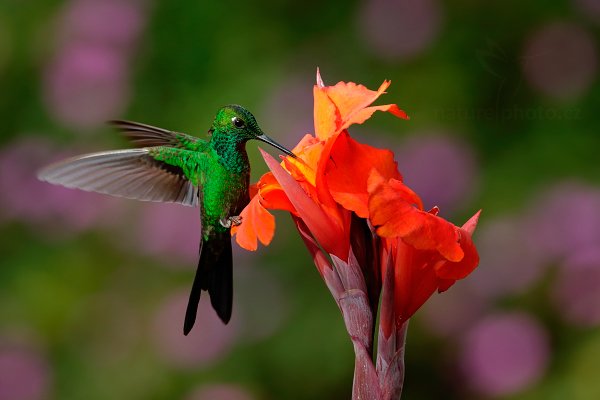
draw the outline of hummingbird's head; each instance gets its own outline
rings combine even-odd
[[[248,110],[241,106],[237,105],[228,105],[220,109],[217,113],[211,129],[212,134],[227,135],[236,139],[236,141],[243,142],[254,139],[262,141],[269,144],[285,153],[285,154],[296,158],[294,154],[283,146],[277,143],[263,132],[259,126],[254,116]]]

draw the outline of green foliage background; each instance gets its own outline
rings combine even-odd
[[[600,184],[599,86],[596,82],[579,98],[561,101],[539,94],[525,81],[519,60],[527,37],[538,27],[553,21],[571,21],[584,27],[599,42],[598,26],[567,1],[441,2],[443,21],[438,36],[425,52],[407,60],[386,60],[376,55],[358,27],[362,5],[359,1],[220,1],[147,1],[147,25],[131,54],[131,100],[124,114],[113,116],[203,135],[220,105],[236,102],[254,110],[265,131],[290,147],[306,132],[285,130],[285,123],[269,113],[269,96],[289,82],[301,82],[309,95],[318,65],[326,82],[354,81],[375,89],[385,78],[394,82],[383,101],[397,103],[412,116],[408,122],[381,115],[352,131],[371,144],[397,149],[405,138],[427,129],[441,129],[470,143],[476,154],[479,178],[477,192],[448,217],[457,224],[481,207],[485,210],[481,221],[520,211],[553,182],[574,178],[592,185]],[[50,366],[52,381],[48,399],[183,399],[196,387],[216,382],[238,384],[260,399],[349,399],[354,356],[339,314],[286,215],[277,214],[278,231],[272,245],[239,259],[272,275],[281,284],[287,305],[285,317],[274,333],[258,340],[239,339],[231,350],[211,363],[193,368],[177,368],[160,358],[152,341],[153,316],[165,296],[192,283],[193,266],[175,259],[180,269],[164,268],[169,263],[117,244],[107,229],[90,229],[75,235],[65,234],[60,220],[42,229],[31,221],[5,219],[0,228],[0,336],[15,332],[34,336]],[[118,136],[102,126],[85,135],[55,120],[48,110],[43,97],[43,76],[58,47],[57,16],[69,2],[54,0],[23,1],[3,0],[0,4],[0,146],[7,147],[26,135],[50,139],[58,148],[96,150],[125,146]],[[576,328],[561,322],[549,304],[544,281],[527,293],[502,299],[496,307],[503,310],[525,310],[538,316],[549,329],[552,351],[549,370],[534,386],[504,399],[595,399],[600,387],[593,371],[600,369],[600,333],[594,328]],[[416,316],[408,333],[406,399],[467,399],[486,398],[467,389],[454,370],[456,346],[430,334]],[[552,110],[571,113],[572,118],[503,118],[503,109]],[[249,147],[255,179],[266,170],[253,143]],[[292,115],[295,108],[311,111],[310,95],[281,107]],[[131,329],[138,334],[133,342],[121,338]],[[268,302],[253,313],[271,313]],[[258,281],[244,292],[262,291]],[[129,309],[125,322],[118,311],[121,307]],[[123,201],[133,211],[138,203]]]

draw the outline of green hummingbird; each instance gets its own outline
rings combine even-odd
[[[225,325],[230,320],[232,309],[232,252],[230,227],[241,223],[240,213],[249,202],[250,165],[245,146],[248,140],[255,139],[268,143],[291,157],[296,157],[293,153],[264,134],[253,115],[240,105],[228,105],[219,110],[209,131],[210,139],[206,141],[196,137],[139,123],[119,120],[109,122],[121,131],[136,148],[132,149],[107,151],[77,156],[48,166],[37,173],[40,180],[69,187],[139,200],[178,203],[189,206],[200,206],[201,225],[200,256],[186,311],[183,332],[187,336],[195,322],[202,289],[208,291],[212,306]]]

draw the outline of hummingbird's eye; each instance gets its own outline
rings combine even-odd
[[[245,123],[241,118],[237,117],[233,117],[232,120],[232,122],[236,128],[243,128],[245,127]]]

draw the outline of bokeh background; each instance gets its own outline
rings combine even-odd
[[[182,399],[186,400],[349,399],[354,355],[338,311],[286,215],[278,213],[274,243],[251,254],[236,248],[234,317],[225,327],[203,301],[198,325],[188,338],[181,334],[184,309],[196,263],[199,233],[197,210],[173,205],[146,204],[55,187],[35,181],[35,170],[50,161],[77,153],[124,147],[127,143],[103,124],[108,119],[125,118],[204,136],[218,107],[239,102],[253,111],[266,132],[290,148],[312,128],[312,88],[317,65],[326,83],[355,81],[376,89],[384,78],[394,82],[382,102],[397,103],[412,116],[409,122],[378,114],[365,126],[352,127],[351,134],[369,144],[393,149],[406,180],[430,206],[439,205],[444,216],[459,225],[479,208],[485,209],[475,239],[482,255],[479,270],[445,294],[434,297],[412,320],[408,338],[405,397],[409,399],[600,399],[600,89],[598,82],[600,0],[509,1],[375,0],[299,1],[93,0],[1,0],[0,5],[0,389],[0,400],[75,399]],[[254,144],[248,144],[255,179],[266,170]]]

